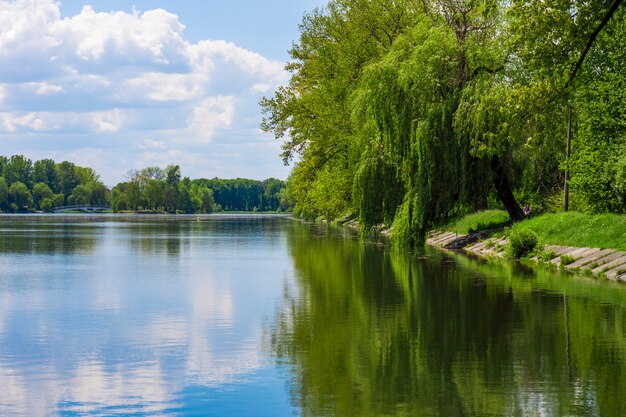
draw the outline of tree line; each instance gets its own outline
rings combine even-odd
[[[210,213],[223,210],[230,211],[286,211],[290,209],[285,193],[285,182],[271,177],[263,181],[240,178],[234,179],[196,179],[192,180],[188,177],[181,178],[181,171],[179,165],[170,165],[163,169],[156,167],[148,167],[141,170],[132,170],[127,174],[128,180],[113,187],[111,191],[111,204],[114,211],[130,211],[146,210],[173,213]]]
[[[566,208],[590,212],[626,212],[626,48],[626,8],[623,0],[600,2],[548,0],[542,2],[481,0],[333,0],[303,17],[300,38],[290,52],[290,81],[273,95],[260,101],[264,114],[262,128],[283,139],[284,163],[297,159],[287,183],[287,194],[295,204],[294,212],[302,217],[335,219],[353,214],[365,229],[380,224],[392,225],[396,239],[410,243],[421,242],[427,229],[454,216],[489,207],[504,207],[513,221],[524,218],[519,202],[528,202],[535,211],[562,209],[565,182],[570,194]]]
[[[35,210],[50,211],[55,207],[86,204],[99,205],[107,205],[108,197],[108,191],[98,175],[93,169],[79,166],[67,161],[57,163],[51,159],[44,159],[33,162],[22,155],[14,155],[10,157],[0,156],[0,209],[4,212],[21,212]]]
[[[290,207],[285,192],[285,182],[272,178],[261,181],[246,179],[192,179],[182,176],[179,165],[170,165],[163,169],[159,167],[149,167],[139,170],[132,170],[127,173],[127,180],[118,184],[109,190],[104,184],[95,170],[66,161],[58,163],[51,159],[44,159],[33,162],[22,155],[14,155],[10,157],[0,156],[0,212],[11,212],[52,211],[57,207],[76,205],[110,206],[114,212],[133,211],[142,211],[176,213],[210,213],[218,211],[289,211]]]

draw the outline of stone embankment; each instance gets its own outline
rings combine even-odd
[[[626,281],[626,252],[609,249],[568,247],[568,246],[549,245],[544,247],[541,257],[543,262],[550,263],[560,268],[574,272],[587,273],[597,276],[603,276],[611,280]],[[489,237],[484,233],[478,233],[466,235],[461,235],[451,232],[443,232],[439,231],[431,233],[427,239],[428,244],[448,249],[462,250],[483,257],[493,257],[504,258],[507,239],[503,237]],[[533,260],[539,262],[536,256]]]

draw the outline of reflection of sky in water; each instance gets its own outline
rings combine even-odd
[[[284,378],[264,354],[262,344],[262,321],[271,316],[280,300],[285,282],[290,282],[293,273],[281,227],[268,228],[266,223],[281,220],[254,220],[243,223],[230,220],[205,222],[64,224],[3,224],[3,243],[0,257],[0,416],[89,415],[294,415]]]

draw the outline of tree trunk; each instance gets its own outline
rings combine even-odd
[[[563,209],[566,213],[569,208],[569,162],[571,150],[572,126],[572,111],[571,106],[568,110],[568,129],[567,134],[566,157],[566,165],[564,183],[564,202]]]
[[[502,202],[512,221],[520,221],[524,219],[524,214],[514,195],[513,194],[505,166],[498,156],[493,156],[491,159],[491,169],[493,176],[494,184],[497,193],[498,199]]]

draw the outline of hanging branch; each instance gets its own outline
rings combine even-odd
[[[565,90],[571,85],[578,72],[582,66],[587,56],[597,37],[611,19],[614,14],[621,4],[623,4],[623,0],[615,0],[613,4],[598,26],[590,36],[584,49],[581,55],[578,60],[575,64],[572,72],[565,86]]]

